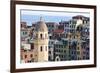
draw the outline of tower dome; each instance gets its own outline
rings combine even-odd
[[[36,29],[37,33],[39,31],[43,32],[48,31],[47,27],[45,23],[42,18],[43,17],[40,17],[40,21],[38,23],[37,21]]]

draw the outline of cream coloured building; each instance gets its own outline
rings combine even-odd
[[[45,62],[48,61],[48,44],[49,40],[48,35],[48,29],[45,23],[42,19],[41,17],[39,23],[38,21],[35,29],[35,33],[36,35],[34,41],[33,40],[34,46],[34,52],[36,57],[35,58],[36,63],[38,61],[39,62],[43,62],[41,61]]]

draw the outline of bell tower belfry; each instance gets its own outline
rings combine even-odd
[[[40,21],[38,22],[37,22],[35,31],[36,35],[34,42],[34,45],[35,57],[36,55],[35,60],[37,62],[43,62],[48,61],[48,40],[49,42],[48,33],[48,29],[45,23],[42,18],[43,17],[40,17]]]

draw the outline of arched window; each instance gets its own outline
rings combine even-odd
[[[41,40],[43,37],[43,35],[41,33],[40,36]]]
[[[43,50],[42,45],[40,48],[41,53]]]

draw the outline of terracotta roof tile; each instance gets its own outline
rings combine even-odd
[[[63,33],[64,31],[65,30],[57,29],[53,31],[55,32],[53,33]]]

